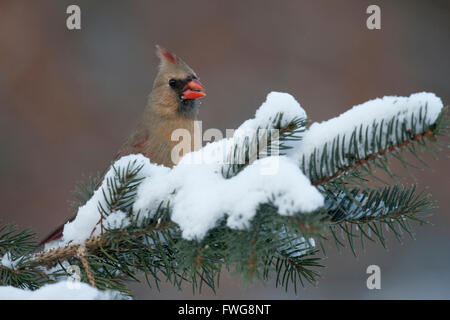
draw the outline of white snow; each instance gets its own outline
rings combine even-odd
[[[266,100],[257,111],[254,119],[247,120],[236,131],[233,137],[210,143],[199,151],[187,155],[172,169],[150,163],[149,159],[141,155],[131,155],[121,158],[114,164],[116,168],[125,166],[131,161],[135,160],[144,167],[140,174],[145,178],[138,190],[138,194],[134,204],[134,212],[153,214],[156,207],[163,201],[170,200],[172,211],[172,220],[179,225],[186,239],[200,239],[223,218],[227,217],[227,225],[232,228],[244,228],[248,226],[259,205],[273,199],[273,204],[277,206],[281,215],[291,215],[297,212],[310,212],[323,205],[323,198],[292,160],[286,157],[269,157],[258,160],[231,179],[225,179],[222,174],[222,169],[235,145],[240,143],[245,135],[250,136],[261,128],[271,129],[278,114],[283,113],[281,124],[283,125],[295,118],[306,118],[306,113],[292,96],[286,93],[272,92],[267,96]],[[101,189],[106,187],[103,185],[85,205],[80,207],[76,219],[64,227],[63,239],[58,245],[70,243],[80,243],[92,235],[99,235],[100,229],[97,224],[100,218],[98,203],[105,204]],[[130,223],[125,213],[110,214],[106,221],[109,227],[117,227]],[[110,169],[104,178],[113,177],[114,172]]]
[[[96,190],[92,198],[84,205],[79,208],[75,220],[66,224],[64,228],[62,241],[57,245],[65,245],[69,243],[81,243],[88,238],[100,234],[100,229],[98,223],[100,219],[100,212],[98,208],[99,203],[106,209],[106,203],[103,194],[102,189],[104,189],[106,194],[108,194],[106,183],[107,179],[115,177],[115,172],[111,167],[110,170],[106,173],[101,187]],[[169,168],[162,166],[155,165],[150,163],[149,159],[140,154],[136,155],[131,155],[122,157],[113,164],[116,170],[127,167],[128,164],[134,161],[136,166],[144,165],[142,169],[139,173],[139,177],[150,177],[154,175],[160,175],[161,173],[168,172]],[[114,223],[114,225],[119,225],[123,222],[118,220],[120,218],[125,218],[125,214],[113,213],[108,223]],[[130,222],[124,221],[123,220],[124,226]],[[45,248],[50,248],[52,244],[50,244]]]
[[[246,121],[240,126],[238,130],[254,129],[272,127],[271,125],[278,113],[284,113],[281,122],[281,126],[288,124],[293,118],[306,118],[307,116],[305,111],[295,99],[292,95],[280,92],[270,92],[267,96],[265,101],[257,110],[254,118]]]
[[[138,197],[134,205],[134,210],[153,214],[154,210],[162,199],[169,199],[172,206],[172,214],[171,219],[180,226],[184,239],[202,239],[208,230],[214,227],[221,218],[227,217],[227,225],[232,228],[240,229],[247,228],[259,205],[267,202],[274,198],[273,202],[281,215],[291,215],[297,212],[310,212],[323,205],[323,197],[316,188],[311,185],[309,181],[294,162],[286,157],[268,157],[257,161],[248,166],[233,178],[227,179],[222,176],[220,164],[211,165],[186,164],[182,161],[166,175],[149,178],[142,182],[138,190]],[[273,171],[273,174],[261,174],[265,170]],[[170,194],[172,190],[176,190],[175,194]]]
[[[151,163],[149,159],[141,155],[128,155],[116,161],[115,167],[124,167],[132,160],[144,166],[140,173],[144,179],[139,187],[133,207],[135,213],[152,216],[160,203],[170,201],[172,212],[172,220],[180,226],[184,239],[202,239],[210,229],[217,225],[218,221],[225,217],[229,228],[242,229],[248,227],[259,205],[271,201],[277,208],[280,215],[291,215],[298,212],[305,213],[313,211],[324,205],[324,198],[298,167],[303,155],[310,155],[315,148],[321,149],[338,135],[348,135],[347,140],[355,127],[372,124],[374,120],[389,120],[396,114],[402,120],[409,120],[413,112],[418,116],[419,108],[427,105],[426,120],[430,123],[434,122],[442,107],[442,101],[432,93],[422,93],[414,94],[409,97],[387,97],[376,99],[354,107],[338,117],[321,123],[315,123],[304,133],[303,140],[296,143],[294,150],[286,156],[273,156],[260,159],[249,165],[234,177],[227,179],[222,176],[222,169],[230,158],[230,151],[251,131],[255,132],[259,128],[272,128],[274,119],[279,112],[283,112],[283,125],[295,118],[306,118],[306,113],[292,96],[286,93],[272,92],[256,113],[254,119],[247,120],[238,128],[233,137],[210,143],[200,150],[186,155],[173,169]],[[62,245],[72,242],[80,243],[92,235],[100,233],[97,224],[100,218],[98,203],[104,204],[102,186],[85,205],[80,207],[76,219],[64,227]],[[124,212],[115,212],[106,220],[107,225],[114,228],[127,225],[129,219]],[[114,171],[110,169],[105,178],[113,177]]]
[[[88,285],[88,284],[80,282],[76,283],[68,281],[62,281],[52,284],[48,284],[34,291],[8,286],[0,286],[0,300],[103,300],[124,299],[129,298],[124,296],[119,292],[107,290],[108,291],[101,291]]]
[[[5,253],[0,261],[0,264],[5,267],[11,269],[15,270],[18,263],[19,263],[22,258],[19,258],[14,260],[12,257],[10,252],[6,252],[8,253]]]
[[[106,229],[118,229],[127,227],[131,222],[126,213],[122,211],[115,211],[107,216],[103,221],[104,225]]]
[[[134,204],[134,211],[139,211],[152,215],[162,200],[169,199],[172,206],[172,220],[180,226],[184,238],[200,240],[206,235],[207,231],[217,225],[218,221],[226,217],[229,228],[242,229],[248,227],[260,204],[266,203],[273,199],[273,204],[278,207],[279,215],[291,215],[298,212],[307,213],[315,210],[323,205],[323,197],[303,174],[292,160],[286,157],[267,157],[256,161],[247,167],[236,176],[229,179],[223,178],[222,169],[231,159],[230,154],[236,145],[240,146],[245,137],[254,137],[258,128],[272,129],[277,114],[283,113],[281,125],[285,125],[295,118],[306,118],[306,113],[292,96],[286,93],[272,92],[255,114],[255,118],[245,121],[234,133],[234,137],[210,143],[200,150],[187,155],[166,175],[144,179],[138,190],[138,196]]]
[[[422,92],[413,94],[409,97],[388,96],[371,100],[356,106],[340,115],[327,121],[319,123],[313,123],[305,133],[301,142],[297,144],[296,148],[289,153],[289,155],[301,162],[304,156],[307,164],[310,156],[316,148],[320,152],[327,143],[330,151],[334,139],[339,135],[341,142],[344,135],[346,136],[346,143],[345,148],[348,149],[351,136],[354,130],[362,125],[364,128],[369,127],[368,135],[369,139],[372,135],[372,125],[375,120],[379,121],[384,120],[383,127],[383,132],[387,132],[388,123],[394,116],[398,116],[399,122],[407,121],[407,128],[411,128],[411,115],[414,114],[414,118],[418,123],[419,112],[420,108],[426,108],[427,110],[425,119],[428,124],[434,123],[443,107],[442,100],[433,93]],[[364,150],[362,149],[358,151],[362,154]],[[423,109],[422,117],[425,113]],[[379,132],[380,128],[376,131]]]
[[[280,113],[282,113],[281,126],[286,126],[292,119],[306,119],[307,116],[305,111],[295,99],[292,95],[286,93],[276,92],[272,92],[267,95],[266,100],[257,110],[254,118],[247,120],[243,123],[235,130],[230,130],[233,134],[232,136],[209,144],[203,147],[201,152],[192,152],[186,155],[182,159],[183,163],[200,164],[226,164],[235,163],[232,154],[236,146],[241,147],[246,138],[252,142],[256,142],[257,129],[265,129],[270,130],[274,128],[275,121]],[[260,140],[264,134],[264,130],[260,130],[259,134]],[[254,150],[256,150],[256,144],[253,144]]]

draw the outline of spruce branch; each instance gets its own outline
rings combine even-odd
[[[388,175],[393,176],[387,162],[389,158],[395,155],[405,166],[409,164],[399,152],[407,151],[420,161],[424,162],[418,154],[418,146],[423,151],[435,153],[438,146],[435,142],[438,135],[445,135],[448,130],[448,119],[447,112],[445,108],[434,123],[428,123],[426,115],[427,111],[426,106],[420,109],[419,114],[411,113],[411,119],[400,122],[396,116],[392,117],[386,124],[384,120],[379,121],[374,120],[372,125],[356,127],[350,136],[346,135],[336,137],[323,145],[322,149],[316,149],[310,154],[303,154],[301,161],[301,167],[303,171],[310,179],[313,185],[322,185],[338,178],[361,174],[361,171],[373,177],[374,175],[373,165],[385,171]]]
[[[25,230],[18,232],[17,226],[9,224],[0,225],[0,255],[5,255],[3,254],[9,253],[14,256],[18,257],[32,251],[35,248],[36,244],[34,241],[35,234],[30,230]]]
[[[333,194],[329,192],[327,200],[329,204],[327,208],[332,217],[332,222],[337,223],[344,221],[352,223],[364,223],[378,219],[393,218],[405,215],[413,215],[427,211],[433,208],[432,202],[429,196],[424,194],[424,192],[416,192],[417,185],[414,185],[408,188],[401,185],[395,185],[391,186],[386,186],[380,189],[366,190],[352,189],[353,198],[348,197],[346,194]]]
[[[316,280],[320,277],[320,273],[314,269],[325,267],[318,262],[322,259],[314,256],[319,252],[316,250],[300,257],[281,254],[274,262],[276,273],[276,286],[283,286],[287,292],[289,288],[289,284],[292,284],[294,288],[294,292],[297,293],[298,287],[298,281],[303,288],[305,286],[304,279],[308,282],[314,285],[318,284]]]
[[[409,222],[416,222],[420,224],[426,224],[425,213],[434,208],[433,203],[428,195],[423,192],[417,192],[416,185],[409,187],[398,185],[384,187],[380,189],[351,189],[352,198],[345,193],[334,194],[327,189],[326,207],[330,216],[328,226],[331,238],[335,241],[337,247],[344,247],[345,245],[342,241],[346,239],[353,253],[356,255],[355,247],[355,243],[359,237],[362,249],[366,240],[373,241],[377,240],[385,247],[385,237],[383,230],[388,231],[392,231],[398,241],[402,241],[403,231],[413,237],[413,232]]]
[[[285,121],[283,113],[277,113],[271,123],[263,127],[259,127],[254,131],[244,132],[244,136],[238,133],[238,139],[232,147],[231,151],[227,156],[227,164],[222,169],[222,173],[226,178],[230,178],[236,175],[246,167],[258,159],[273,155],[284,155],[284,152],[292,148],[289,144],[289,142],[301,140],[301,135],[306,129],[307,119],[303,118],[295,118]]]
[[[427,106],[403,122],[396,115],[386,122],[375,120],[368,126],[361,125],[355,128],[350,135],[338,135],[309,154],[303,154],[300,167],[316,188],[310,186],[322,200],[319,190],[325,200],[325,205],[308,212],[293,211],[282,214],[277,199],[282,195],[277,193],[260,202],[245,226],[229,228],[226,214],[208,230],[203,238],[189,240],[183,237],[183,230],[173,217],[172,193],[151,203],[151,208],[135,209],[139,189],[147,177],[142,176],[144,165],[134,161],[112,166],[99,190],[90,183],[85,188],[94,210],[98,209],[102,233],[92,233],[89,238],[66,243],[65,246],[38,252],[31,233],[27,231],[19,232],[12,226],[0,226],[0,253],[5,263],[0,264],[0,284],[35,289],[43,285],[67,278],[70,274],[69,266],[80,266],[81,280],[101,290],[112,289],[130,295],[126,281],[139,281],[138,274],[143,273],[148,284],[158,289],[162,280],[168,282],[181,290],[183,283],[191,283],[193,292],[201,292],[204,286],[215,292],[223,269],[240,274],[247,280],[260,279],[265,281],[274,276],[276,285],[298,292],[298,284],[315,283],[320,276],[318,269],[322,267],[315,241],[319,241],[322,248],[324,241],[332,239],[339,248],[345,246],[346,241],[355,254],[356,242],[377,241],[385,246],[385,233],[391,230],[399,241],[404,233],[412,234],[411,222],[426,223],[422,215],[434,206],[430,198],[414,186],[409,187],[388,184],[382,188],[367,187],[370,178],[377,178],[373,169],[380,168],[392,176],[388,161],[392,157],[399,159],[405,166],[409,166],[400,151],[408,151],[421,161],[418,151],[425,151],[431,154],[439,152],[438,136],[447,135],[448,119],[444,110],[432,124],[427,121]],[[278,113],[268,125],[259,127],[253,135],[233,140],[233,149],[228,155],[230,161],[216,171],[228,179],[236,179],[243,170],[257,160],[270,155],[279,150],[284,154],[291,146],[292,140],[301,143],[307,132],[306,119],[294,118],[286,122],[283,113]],[[117,224],[113,223],[118,212],[126,217]],[[279,133],[273,136],[271,131],[262,129],[275,129]],[[299,171],[296,162],[292,167]]]
[[[9,224],[0,226],[0,285],[8,286],[8,285],[26,289],[36,289],[52,279],[40,269],[41,268],[30,259],[30,255],[36,247],[36,243],[34,240],[34,233],[28,230],[18,231],[16,226]]]

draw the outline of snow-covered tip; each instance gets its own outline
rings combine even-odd
[[[329,152],[332,148],[333,142],[338,136],[345,151],[354,147],[355,143],[351,138],[352,134],[357,130],[362,131],[360,140],[363,139],[365,143],[359,143],[359,148],[358,153],[361,157],[365,152],[364,147],[367,146],[371,147],[374,138],[378,140],[384,148],[389,144],[396,143],[396,137],[401,135],[400,130],[409,130],[415,125],[422,123],[428,126],[435,123],[443,108],[443,104],[440,98],[433,93],[422,92],[413,94],[409,97],[387,96],[368,101],[362,104],[355,106],[337,117],[331,119],[320,123],[313,123],[305,133],[302,140],[296,146],[295,151],[291,154],[298,162],[304,160],[308,163],[312,154],[316,151],[321,152],[327,144]],[[379,132],[384,133],[380,140]],[[392,129],[398,124],[396,131]],[[376,152],[380,150],[369,150],[372,152]],[[316,160],[321,161],[320,155]],[[342,143],[345,136],[345,144]]]
[[[116,173],[121,170],[130,166],[137,167],[143,167],[139,170],[137,178],[156,176],[169,172],[169,169],[161,165],[152,164],[148,158],[140,154],[135,155],[128,155],[117,160],[104,176],[101,186],[96,190],[91,198],[83,206],[79,207],[76,218],[71,222],[67,223],[64,228],[62,241],[57,245],[59,246],[71,243],[82,243],[91,236],[99,235],[101,230],[99,222],[101,216],[100,207],[108,207],[104,195],[109,193],[108,187],[106,181],[117,179]],[[117,212],[111,212],[109,216],[103,222],[107,228],[114,229],[112,228],[126,227],[131,222],[125,213],[119,211]],[[46,247],[47,249],[52,247],[56,244],[52,243]]]
[[[281,113],[283,114],[281,121],[281,126],[284,126],[294,119],[299,118],[306,118],[307,116],[305,111],[291,94],[280,92],[270,92],[267,96],[265,101],[257,110],[254,118],[246,121],[236,130],[239,131],[244,131],[248,129],[252,129],[255,130],[259,128],[272,128],[277,116]]]
[[[32,290],[22,289],[10,286],[0,286],[0,300],[106,300],[127,299],[131,299],[116,291],[106,290],[108,291],[102,291],[92,287],[85,283],[79,282],[61,281],[53,284],[47,284],[40,288],[33,291]]]

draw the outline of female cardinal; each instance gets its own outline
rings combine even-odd
[[[205,96],[204,89],[196,74],[189,66],[176,56],[160,46],[157,46],[157,54],[161,61],[159,71],[154,82],[152,91],[149,97],[148,103],[140,122],[134,132],[119,152],[118,157],[129,154],[141,153],[150,158],[152,162],[171,167],[175,164],[171,158],[171,151],[178,141],[171,141],[172,132],[177,129],[187,129],[193,138],[194,130],[194,122],[197,116],[199,103],[197,99]],[[193,146],[190,151],[194,151]]]
[[[115,160],[125,155],[140,153],[150,158],[151,162],[171,167],[175,164],[171,158],[172,148],[179,142],[171,140],[172,132],[177,129],[187,129],[193,138],[195,121],[197,117],[199,104],[197,99],[205,96],[204,89],[195,72],[184,62],[178,57],[157,44],[156,54],[160,59],[159,71],[154,81],[152,91],[149,96],[148,102],[141,119],[135,130],[118,152]],[[40,245],[56,240],[62,237],[64,225],[62,225],[42,241]],[[193,148],[189,151],[194,151],[194,144],[190,143]],[[69,221],[71,221],[76,217],[72,217]]]

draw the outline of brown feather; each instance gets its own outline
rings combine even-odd
[[[195,109],[190,113],[180,113],[180,99],[175,92],[169,85],[169,79],[184,79],[188,77],[197,77],[194,71],[178,57],[161,47],[157,45],[157,54],[161,61],[159,67],[159,71],[154,81],[152,91],[148,98],[148,102],[140,121],[135,130],[120,149],[115,160],[125,155],[132,154],[142,154],[149,158],[152,163],[161,164],[168,167],[172,167],[176,164],[172,161],[171,156],[172,148],[180,142],[171,140],[172,132],[177,129],[187,129],[191,135],[191,150],[195,151],[194,138],[194,122],[197,117],[197,110]],[[40,243],[42,245],[48,242],[61,238],[64,227],[64,223]],[[68,221],[73,221],[74,216]]]

